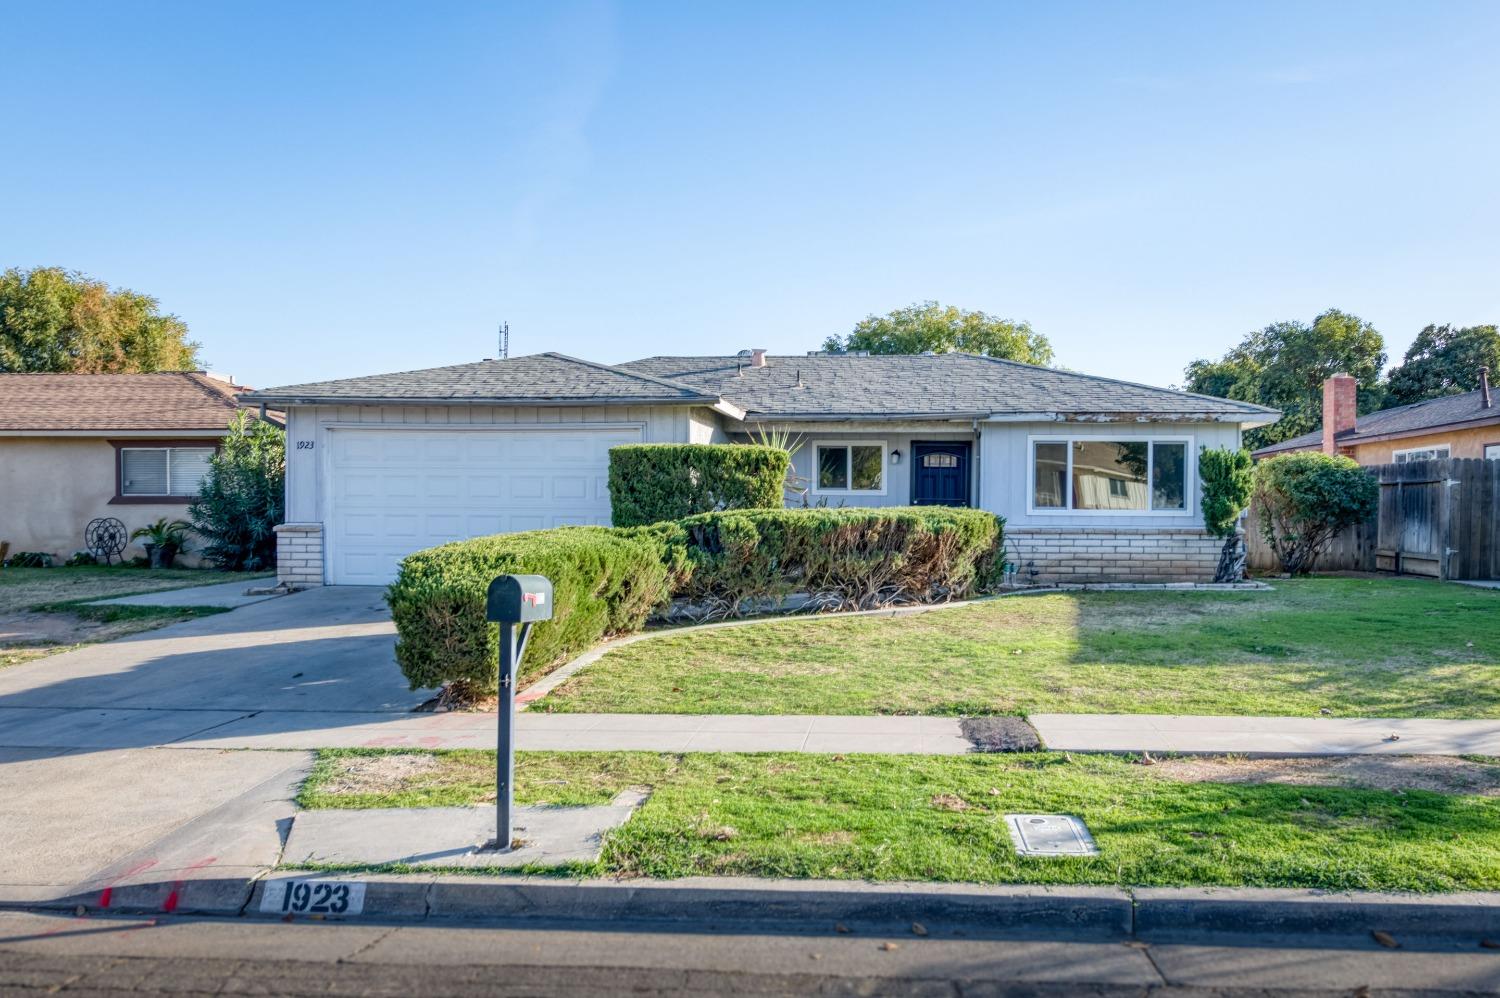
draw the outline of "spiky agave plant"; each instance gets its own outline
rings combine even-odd
[[[792,460],[805,444],[804,436],[784,426],[758,424],[749,432],[753,444],[775,448],[786,452]],[[789,460],[787,476],[784,486],[785,497],[790,504],[807,506],[810,492],[810,479],[796,474],[794,461]]]

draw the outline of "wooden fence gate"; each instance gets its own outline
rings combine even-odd
[[[1376,518],[1342,531],[1318,559],[1316,571],[1381,571],[1449,579],[1497,579],[1500,571],[1500,460],[1447,459],[1376,466],[1366,469],[1380,482],[1380,501]],[[1260,534],[1258,511],[1252,506],[1246,527],[1249,569],[1260,571],[1280,572],[1280,565]]]

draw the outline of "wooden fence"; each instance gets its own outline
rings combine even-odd
[[[1341,532],[1318,559],[1316,571],[1378,571],[1453,579],[1500,579],[1500,460],[1447,459],[1370,467],[1368,471],[1380,482],[1381,491],[1377,517]],[[1281,567],[1260,534],[1258,511],[1252,505],[1246,526],[1249,569],[1276,573]]]

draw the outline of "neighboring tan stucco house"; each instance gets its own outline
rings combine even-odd
[[[1500,409],[1495,406],[1486,368],[1480,370],[1481,388],[1473,391],[1379,411],[1361,416],[1356,413],[1356,379],[1346,374],[1334,375],[1324,383],[1324,424],[1318,430],[1256,450],[1253,457],[1259,459],[1282,453],[1310,451],[1347,455],[1364,466],[1443,458],[1500,459]]]
[[[1256,405],[966,354],[887,356],[831,354],[779,357],[748,350],[732,356],[655,357],[613,366],[547,354],[244,393],[242,401],[273,405],[288,412],[287,522],[278,529],[279,577],[290,584],[385,584],[394,576],[401,558],[415,550],[469,536],[609,521],[608,462],[610,447],[635,442],[749,442],[763,428],[786,429],[804,441],[794,458],[795,472],[809,483],[808,502],[837,506],[968,505],[1006,516],[1008,553],[1025,579],[1040,581],[1207,581],[1213,576],[1221,544],[1203,531],[1196,466],[1201,447],[1240,447],[1242,430],[1276,421],[1280,413]]]
[[[9,542],[10,552],[42,551],[62,560],[85,548],[85,525],[97,517],[116,517],[131,531],[162,518],[181,519],[239,404],[234,396],[245,387],[202,371],[142,374],[0,374],[0,541]],[[134,542],[124,553],[127,558],[144,553]],[[191,551],[182,560],[194,563]]]

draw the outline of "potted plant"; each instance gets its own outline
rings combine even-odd
[[[164,517],[149,525],[138,529],[132,532],[131,539],[142,541],[151,568],[171,568],[177,554],[187,550],[186,538],[191,525],[181,520],[168,520]]]

